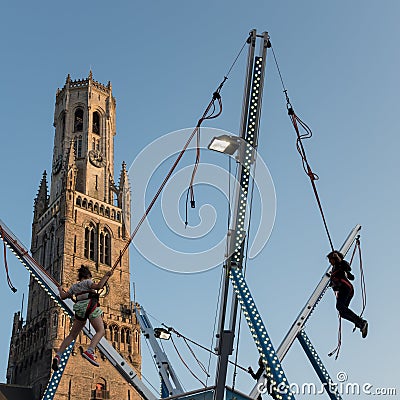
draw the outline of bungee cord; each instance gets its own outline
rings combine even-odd
[[[159,188],[155,195],[149,204],[145,211],[121,252],[111,269],[113,271],[117,268],[121,261],[123,256],[142,225],[171,176],[184,154],[195,135],[199,135],[200,127],[204,120],[217,118],[222,112],[222,101],[220,93],[222,88],[238,59],[245,45],[249,41],[249,37],[242,47],[234,61],[215,92],[213,94],[212,98],[198,122],[178,156]],[[194,205],[193,183],[200,157],[199,145],[198,144],[196,154],[196,160],[189,188],[191,195],[191,200]],[[220,108],[216,115],[215,113],[215,101],[217,101]]]

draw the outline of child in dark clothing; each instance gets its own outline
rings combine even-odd
[[[344,256],[338,251],[332,251],[326,256],[333,267],[331,273],[330,284],[336,295],[336,307],[341,317],[354,323],[356,327],[360,329],[363,338],[367,337],[368,329],[368,322],[357,315],[348,307],[354,294],[354,288],[350,281],[350,280],[354,280],[354,276],[351,272],[351,268],[348,262],[344,260]]]

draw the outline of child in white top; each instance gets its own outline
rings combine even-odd
[[[89,269],[82,265],[78,271],[78,282],[72,285],[70,289],[66,292],[60,285],[59,289],[60,299],[72,298],[73,294],[77,298],[73,308],[75,312],[75,318],[69,334],[63,341],[53,360],[52,369],[57,372],[62,354],[84,327],[88,318],[96,333],[92,338],[88,349],[81,355],[94,365],[99,366],[95,359],[94,352],[97,345],[105,333],[101,310],[98,303],[98,295],[96,291],[103,288],[106,282],[113,272],[111,270],[106,273],[98,283],[94,283]]]

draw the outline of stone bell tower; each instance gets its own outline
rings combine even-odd
[[[110,269],[129,239],[130,227],[130,189],[125,162],[121,167],[117,184],[114,180],[114,137],[116,133],[116,103],[110,82],[104,85],[94,80],[90,71],[88,78],[81,80],[72,80],[68,74],[64,88],[57,90],[54,118],[55,131],[52,168],[50,179],[50,196],[48,192],[48,175],[44,172],[34,204],[31,249],[32,256],[65,288],[77,281],[77,269],[83,264],[89,267],[95,280],[101,278],[106,271]],[[70,330],[71,322],[51,300],[32,277],[29,286],[27,317],[25,322],[15,313],[6,382],[34,387],[35,399],[40,399],[51,375],[51,363],[54,353]],[[101,293],[100,299],[106,331],[106,338],[138,372],[141,368],[140,329],[136,319],[130,293],[129,250]],[[79,347],[87,348],[89,341],[82,333],[76,341],[74,350],[70,358],[55,396],[55,400],[110,399],[137,399],[138,395],[100,353],[96,353],[101,368],[96,368],[81,357]]]

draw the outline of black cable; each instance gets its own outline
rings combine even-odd
[[[181,337],[185,339],[211,354],[215,354],[213,351],[202,345],[194,341],[183,335],[179,332],[174,329],[174,328],[166,326],[167,325],[163,324],[169,331],[174,333],[179,337]],[[247,372],[247,369],[238,364],[236,364],[239,369],[243,369],[242,370]],[[231,361],[229,361],[229,363],[235,365],[235,363]]]
[[[190,200],[191,208],[195,208],[195,201],[193,185],[194,180],[197,170],[200,159],[200,149],[199,145],[200,141],[200,128],[201,122],[206,119],[213,119],[219,116],[222,112],[222,102],[219,93],[222,87],[227,79],[240,56],[245,46],[245,45],[249,43],[250,34],[242,46],[240,50],[229,69],[223,80],[217,90],[214,94],[213,99],[216,100],[217,98],[221,110],[214,116],[216,109],[214,100],[212,106],[213,108],[210,114],[204,116],[199,120],[198,127],[197,135],[196,158],[191,179],[188,190],[186,198],[185,209],[185,229],[188,224],[188,208],[189,192],[190,194]]]
[[[205,383],[201,381],[201,379],[197,377],[197,376],[190,368],[183,358],[178,349],[171,335],[171,341],[180,359],[183,364],[188,370],[194,378],[200,382],[205,388],[206,386],[206,384]]]
[[[211,343],[211,349],[206,348],[206,349],[209,353],[209,357],[208,361],[207,370],[208,374],[210,372],[211,362],[211,358],[212,354],[216,354],[212,351],[213,345],[213,340],[214,342],[216,328],[217,322],[217,317],[218,313],[219,303],[222,287],[223,269],[221,269],[221,273],[220,280],[218,296],[217,304],[215,312],[213,329]],[[208,376],[206,379],[206,386],[208,382]]]
[[[229,75],[231,71],[236,63],[242,52],[246,44],[248,44],[250,37],[251,39],[251,33],[244,43],[241,48],[235,59],[232,64],[227,73],[225,76],[227,78]]]
[[[193,357],[196,361],[200,368],[206,375],[208,377],[210,377],[210,375],[206,369],[204,365],[198,358],[191,347],[190,346],[187,339],[183,338],[184,341],[189,350]]]
[[[272,44],[271,43],[271,48],[274,59],[277,69],[280,79],[283,89],[284,93],[286,94],[287,92],[283,79],[277,60]]]

